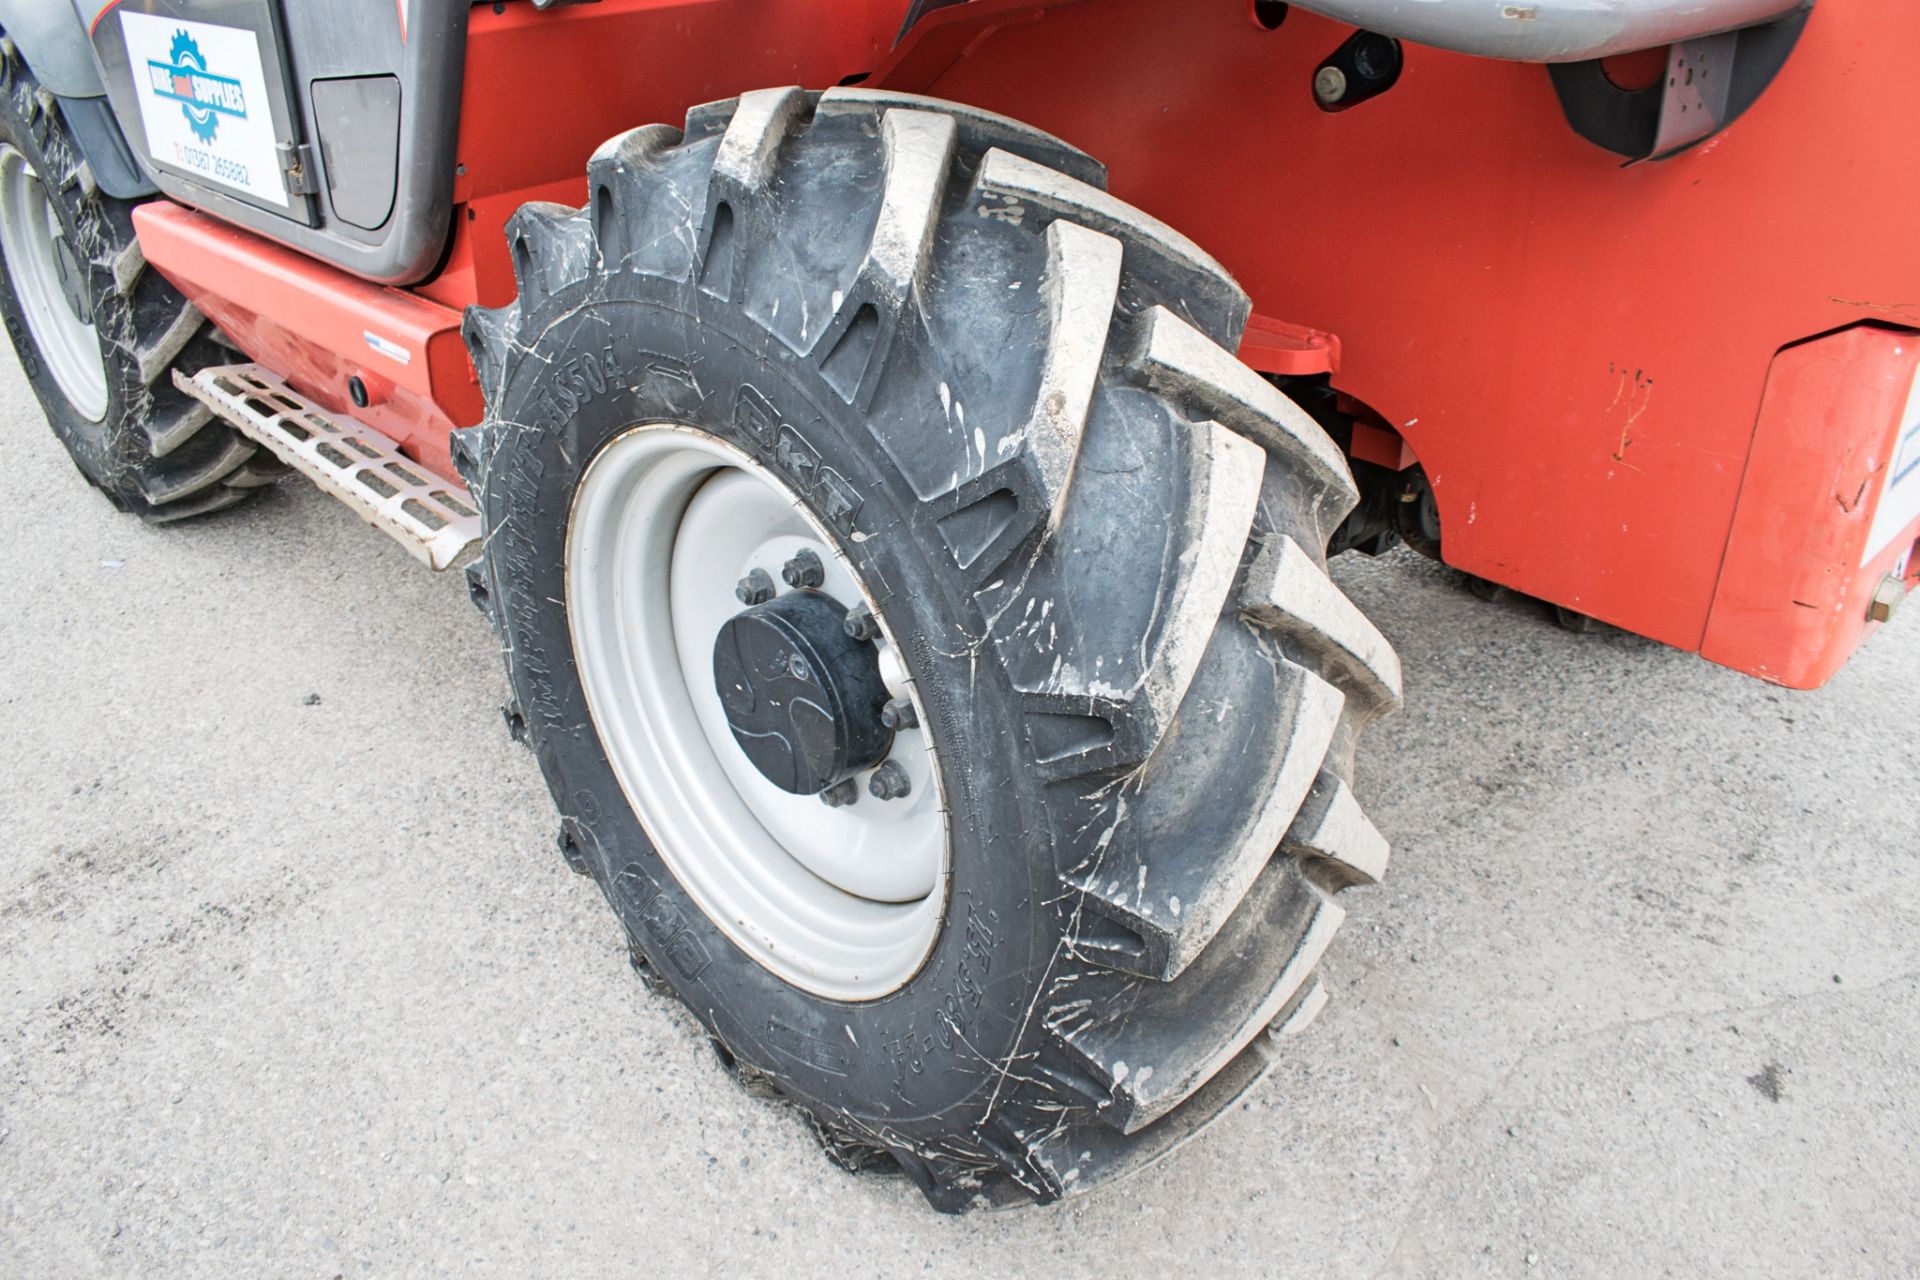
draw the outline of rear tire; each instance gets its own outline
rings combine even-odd
[[[194,370],[229,359],[212,339],[204,317],[164,279],[146,267],[130,216],[137,202],[114,199],[99,190],[51,95],[42,89],[9,41],[0,45],[0,206],[7,215],[0,243],[0,318],[53,429],[83,475],[117,506],[157,523],[238,506],[285,470],[171,383],[173,369]]]
[[[467,335],[489,405],[486,421],[453,442],[488,524],[473,593],[501,633],[513,700],[507,718],[535,751],[563,817],[562,850],[599,884],[633,940],[635,964],[679,994],[740,1073],[806,1108],[835,1159],[849,1167],[897,1164],[939,1209],[1056,1198],[1140,1167],[1195,1133],[1267,1070],[1280,1032],[1304,1026],[1326,998],[1312,971],[1343,914],[1332,895],[1381,875],[1388,851],[1348,789],[1356,734],[1399,702],[1399,666],[1386,642],[1325,575],[1324,546],[1357,497],[1343,457],[1308,416],[1232,357],[1249,303],[1219,266],[1181,236],[1106,195],[1100,165],[1050,136],[966,107],[861,90],[757,92],[610,140],[591,161],[587,208],[528,205],[508,224],[519,300],[468,314]],[[662,849],[675,825],[629,801],[665,792],[609,762],[635,730],[609,726],[580,670],[584,647],[567,565],[601,551],[568,543],[597,463],[632,445],[639,423],[692,433],[782,481],[868,597],[909,680],[936,760],[948,835],[938,929],[925,962],[882,991],[835,999],[812,991],[705,909],[687,859],[718,858],[725,836]],[[680,521],[679,497],[645,519]]]

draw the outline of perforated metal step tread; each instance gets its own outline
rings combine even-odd
[[[391,439],[354,420],[329,413],[299,395],[268,370],[252,363],[206,368],[191,376],[175,370],[174,383],[324,490],[349,505],[368,522],[398,540],[416,558],[438,572],[465,562],[483,534],[481,520],[464,490],[403,455]]]

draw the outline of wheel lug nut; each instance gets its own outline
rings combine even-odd
[[[911,791],[910,781],[904,769],[896,761],[888,760],[881,764],[874,772],[869,781],[868,790],[871,795],[884,801],[906,797]]]
[[[830,808],[836,808],[852,805],[857,799],[858,789],[853,779],[845,779],[826,788],[819,793],[820,800]]]
[[[771,576],[763,569],[754,567],[745,577],[740,579],[736,587],[736,596],[744,605],[753,606],[761,604],[773,598],[776,590]]]
[[[896,731],[916,727],[918,723],[916,709],[909,698],[897,698],[889,701],[883,706],[880,715],[881,722],[887,729]]]
[[[782,576],[788,585],[795,588],[818,588],[824,581],[824,566],[819,556],[811,549],[803,548],[783,565]]]
[[[868,641],[876,639],[879,634],[878,623],[871,611],[861,604],[846,615],[843,626],[847,636],[858,641]]]

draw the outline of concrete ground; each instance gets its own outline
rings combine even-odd
[[[903,1182],[850,1177],[827,1164],[797,1118],[736,1089],[682,1015],[633,979],[613,917],[553,851],[550,806],[530,756],[501,731],[502,677],[490,637],[455,575],[437,579],[305,483],[289,482],[254,510],[164,531],[116,515],[71,471],[10,359],[0,381],[0,1062],[0,1275],[702,1274],[1393,1275],[1912,1275],[1920,1271],[1920,616],[1895,624],[1822,693],[1789,694],[1627,636],[1573,637],[1524,604],[1485,605],[1417,558],[1341,563],[1338,575],[1401,647],[1410,709],[1372,734],[1358,788],[1397,847],[1389,883],[1345,898],[1352,916],[1327,965],[1334,1002],[1263,1088],[1192,1145],[1135,1179],[1064,1207],[955,1220],[933,1216]]]

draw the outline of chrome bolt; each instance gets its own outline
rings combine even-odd
[[[852,805],[857,799],[858,789],[853,779],[845,779],[826,788],[819,793],[820,800],[829,807],[836,808]]]
[[[918,723],[916,710],[910,699],[898,698],[889,701],[883,706],[880,716],[883,726],[890,730],[897,731],[916,727]]]
[[[797,652],[789,656],[787,663],[787,673],[795,679],[805,682],[811,682],[812,674],[810,666],[804,657]]]
[[[904,769],[896,762],[889,760],[880,765],[869,779],[868,790],[871,795],[884,801],[906,797],[911,791],[910,781]]]
[[[775,593],[775,588],[772,578],[764,569],[754,568],[737,583],[735,595],[744,605],[751,606],[760,604],[772,599]]]
[[[1348,86],[1347,76],[1338,66],[1324,66],[1317,71],[1313,80],[1313,91],[1317,101],[1323,105],[1335,105],[1346,96]]]
[[[804,548],[783,565],[782,575],[787,584],[794,588],[818,588],[824,582],[824,567],[819,557],[813,550]]]
[[[1889,574],[1876,587],[1869,606],[1868,617],[1871,622],[1882,623],[1890,621],[1906,597],[1907,589],[1903,579]]]

